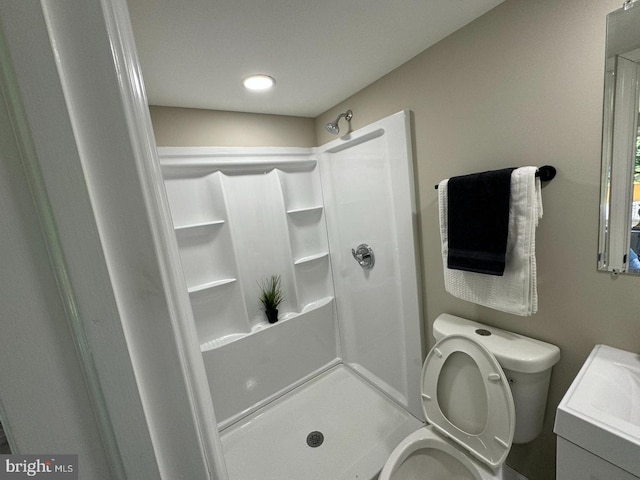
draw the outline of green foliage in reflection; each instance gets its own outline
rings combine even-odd
[[[634,180],[635,183],[640,183],[640,133],[637,138],[636,158],[635,159]]]

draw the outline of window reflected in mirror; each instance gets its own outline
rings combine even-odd
[[[600,213],[600,233],[598,257],[598,268],[615,274],[622,273],[640,274],[640,127],[639,123],[640,99],[640,1],[625,3],[624,7],[608,15],[607,20],[603,121],[601,202]]]
[[[630,273],[640,274],[640,187],[640,129],[638,127],[636,139],[636,147],[633,180],[632,216],[632,220],[630,244],[630,256],[629,267]],[[638,110],[640,111],[640,105]]]

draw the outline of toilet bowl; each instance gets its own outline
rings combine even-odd
[[[434,335],[438,341],[426,357],[422,371],[422,406],[428,424],[405,438],[392,452],[379,475],[379,480],[478,480],[503,479],[502,466],[516,437],[523,443],[533,440],[541,431],[551,369],[559,359],[559,350],[556,346],[443,313],[434,323]],[[517,427],[517,418],[533,417],[534,421],[523,421],[521,426]]]
[[[432,480],[486,480],[502,478],[502,467],[494,471],[473,460],[464,450],[450,442],[446,441],[441,435],[433,431],[431,426],[426,426],[408,436],[393,450],[378,479],[409,480],[427,479]]]

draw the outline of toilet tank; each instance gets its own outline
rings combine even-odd
[[[466,335],[486,347],[498,360],[510,384],[516,412],[516,422],[513,443],[528,443],[537,437],[542,429],[552,367],[560,360],[560,351],[557,346],[544,342],[449,314],[440,314],[433,323],[433,336],[437,341],[446,336],[454,334]]]

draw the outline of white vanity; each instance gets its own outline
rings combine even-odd
[[[635,480],[640,478],[640,355],[602,345],[596,345],[573,382],[557,409],[554,431],[558,436],[557,451],[557,480]]]

